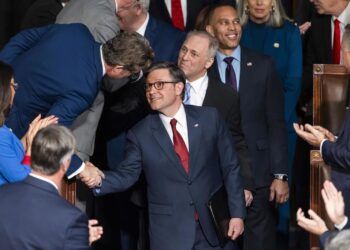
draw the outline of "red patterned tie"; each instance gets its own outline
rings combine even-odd
[[[337,19],[335,19],[334,22],[334,28],[333,45],[333,52],[332,50],[333,58],[333,64],[340,64],[340,48],[341,44],[340,37],[340,21]]]
[[[175,151],[178,156],[180,159],[184,169],[185,169],[185,171],[188,175],[188,170],[189,154],[185,143],[182,137],[178,131],[177,132],[176,125],[177,121],[176,119],[172,119],[170,122],[173,134],[173,140]]]
[[[184,20],[182,11],[181,0],[172,0],[171,3],[171,10],[172,20],[173,26],[183,31],[184,29]]]

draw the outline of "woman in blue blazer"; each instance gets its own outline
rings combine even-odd
[[[6,115],[10,109],[15,93],[15,91],[18,85],[14,81],[12,68],[8,65],[0,61],[0,185],[6,183],[19,181],[25,178],[31,171],[29,166],[30,160],[30,146],[33,138],[38,130],[50,124],[57,122],[57,118],[53,117],[53,116],[43,119],[39,116],[33,120],[28,131],[21,141],[12,133],[11,129],[4,124]]]
[[[292,125],[298,119],[295,110],[301,87],[302,65],[302,46],[299,28],[291,22],[286,15],[280,0],[241,0],[238,9],[242,24],[243,30],[240,44],[247,47],[255,50],[271,57],[274,61],[280,77],[283,83],[285,102],[284,112],[288,130],[288,157],[289,179],[289,184],[291,184],[292,167],[294,156],[296,141],[297,138]],[[289,217],[288,203],[280,211],[280,219],[286,221]],[[286,222],[284,225],[284,229],[286,229]]]

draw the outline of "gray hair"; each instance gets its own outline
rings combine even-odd
[[[51,176],[58,172],[61,164],[70,159],[73,154],[76,143],[75,139],[71,132],[66,128],[62,126],[58,125],[51,125],[38,131],[36,135],[33,140],[32,146],[31,157],[31,165],[32,169],[36,171],[45,175]]]
[[[191,31],[187,34],[185,42],[190,38],[194,36],[198,36],[204,38],[206,38],[209,42],[208,50],[208,54],[209,58],[214,58],[217,51],[219,47],[219,44],[216,38],[210,35],[208,32],[204,31],[200,31],[194,30],[195,31]]]
[[[148,11],[149,10],[150,0],[136,0],[137,3],[138,1],[140,5],[144,10]]]
[[[329,238],[326,245],[325,250],[348,250],[350,245],[350,230],[343,230],[339,232],[329,237]]]
[[[281,27],[284,23],[285,20],[291,21],[291,19],[286,15],[285,11],[281,2],[281,0],[272,0],[272,9],[270,17],[267,23],[269,25],[273,27]],[[237,7],[239,18],[240,16],[241,25],[243,26],[247,24],[249,17],[249,13],[248,0],[240,0],[238,3],[238,7]]]

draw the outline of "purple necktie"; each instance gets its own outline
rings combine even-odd
[[[224,60],[225,63],[227,64],[225,76],[226,76],[226,84],[229,84],[233,89],[237,91],[237,86],[236,75],[232,65],[232,61],[235,59],[232,57],[226,57]]]

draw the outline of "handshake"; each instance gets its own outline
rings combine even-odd
[[[101,185],[102,179],[104,179],[105,178],[104,173],[91,163],[92,162],[86,161],[84,170],[79,174],[79,176],[82,182],[84,182],[89,188],[93,188],[97,186]]]

